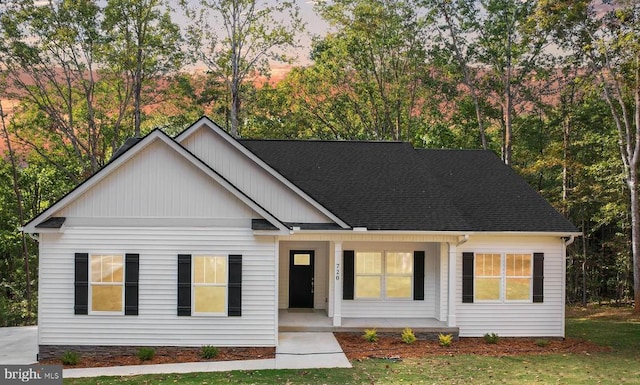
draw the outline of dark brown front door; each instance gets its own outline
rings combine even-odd
[[[289,288],[289,308],[313,308],[314,288],[314,251],[309,251],[291,250],[290,255]]]

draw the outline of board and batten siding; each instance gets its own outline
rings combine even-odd
[[[67,217],[69,221],[66,225],[71,225],[80,218],[201,218],[234,219],[255,217],[251,209],[231,193],[189,162],[163,142],[157,140],[83,194],[55,215]]]
[[[284,184],[230,144],[207,126],[203,126],[180,143],[263,207],[268,208],[269,212],[281,220],[287,222],[328,223],[334,222],[319,211]]]
[[[438,284],[439,264],[436,260],[440,258],[439,243],[416,243],[408,242],[404,243],[386,242],[345,242],[342,250],[367,251],[377,251],[400,252],[404,251],[411,252],[419,250],[425,251],[425,277],[424,300],[399,299],[383,300],[358,299],[350,300],[343,300],[341,305],[342,317],[349,318],[438,318],[439,314],[436,298],[440,296],[440,288]]]
[[[225,346],[273,346],[277,345],[276,304],[276,245],[273,237],[254,237],[251,230],[246,228],[130,228],[66,228],[64,232],[40,234],[39,286],[39,345],[97,345],[200,346],[204,345]],[[74,315],[74,252],[95,253],[138,253],[140,257],[139,268],[139,316],[109,315]],[[200,253],[219,255],[242,254],[242,317],[177,316],[177,254],[199,254]]]
[[[563,240],[559,237],[504,235],[500,237],[475,235],[457,249],[456,314],[461,337],[480,337],[487,333],[496,333],[500,336],[507,337],[529,336],[534,337],[564,337],[564,274],[565,268]],[[544,303],[516,303],[512,302],[498,303],[479,302],[469,303],[462,303],[462,252],[485,253],[530,253],[539,252],[544,253]]]

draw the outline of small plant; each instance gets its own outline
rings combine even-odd
[[[453,340],[453,336],[450,334],[439,334],[439,336],[438,337],[440,346],[444,347],[448,347],[452,344]]]
[[[401,335],[401,340],[407,344],[412,344],[416,341],[416,337],[412,329],[407,327],[403,331]]]
[[[217,347],[209,345],[204,345],[206,346],[202,346],[201,353],[202,357],[206,359],[210,359],[215,358],[218,354],[219,352]]]
[[[499,340],[499,338],[498,334],[494,333],[486,333],[483,338],[484,338],[484,341],[488,344],[497,344]]]
[[[142,361],[148,361],[154,358],[155,354],[155,349],[154,349],[150,347],[140,347],[137,352],[137,357]]]
[[[550,343],[550,341],[546,339],[539,339],[535,341],[535,344],[539,347],[545,347],[549,345]]]
[[[363,338],[369,342],[375,342],[378,340],[377,331],[376,329],[365,329],[364,333]]]
[[[80,359],[80,354],[74,351],[65,351],[62,355],[60,359],[63,364],[66,365],[76,365],[79,363]]]

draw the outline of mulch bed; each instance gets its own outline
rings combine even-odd
[[[230,348],[220,347],[216,357],[211,359],[206,359],[201,356],[202,348],[156,348],[155,355],[153,359],[145,361],[140,360],[136,355],[127,355],[111,356],[107,358],[101,357],[93,357],[86,355],[81,357],[80,362],[76,365],[65,365],[64,368],[75,368],[98,367],[140,365],[147,365],[173,363],[204,362],[275,358],[275,348],[267,347],[247,347]],[[40,361],[41,364],[60,365],[60,359]]]
[[[458,341],[454,341],[449,347],[441,347],[437,341],[419,340],[410,345],[401,341],[400,336],[381,335],[377,342],[367,342],[359,333],[333,333],[349,360],[361,360],[371,358],[397,359],[436,356],[476,355],[501,357],[506,356],[552,354],[588,354],[611,351],[609,347],[603,347],[584,340],[569,338],[565,339],[557,338],[545,339],[549,343],[545,346],[538,346],[539,338],[501,338],[497,344],[488,344],[481,338],[462,338]],[[78,365],[65,365],[66,368],[103,367],[112,366],[219,361],[275,358],[275,348],[220,348],[217,356],[212,359],[201,358],[201,348],[157,348],[154,359],[142,361],[135,355],[126,355],[103,357],[82,356]],[[60,365],[60,360],[41,361],[41,364]]]
[[[487,344],[483,338],[462,338],[458,341],[454,341],[449,347],[441,347],[438,341],[419,340],[411,344],[404,343],[399,336],[380,336],[377,342],[369,342],[363,339],[362,334],[352,333],[334,333],[344,352],[349,360],[358,360],[370,358],[415,358],[429,356],[479,355],[500,357],[505,356],[573,353],[578,354],[587,354],[611,351],[609,347],[603,347],[584,340],[569,338],[564,339],[558,338],[545,339],[549,343],[545,346],[539,346],[536,342],[543,339],[537,338],[501,338],[497,344]]]

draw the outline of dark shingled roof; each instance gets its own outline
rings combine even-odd
[[[577,232],[576,228],[554,209],[520,177],[491,152],[471,150],[416,150],[409,143],[392,142],[310,141],[266,140],[240,140],[240,143],[313,198],[352,227],[365,227],[372,230],[471,231]]]

